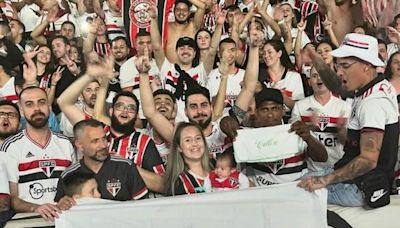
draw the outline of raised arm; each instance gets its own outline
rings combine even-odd
[[[277,23],[267,12],[267,8],[270,2],[269,0],[264,0],[259,10],[258,11],[259,14],[261,15],[263,23],[266,25],[270,25],[269,26],[274,32],[276,34],[279,36],[281,36],[281,31]]]
[[[219,67],[220,77],[220,83],[217,95],[214,99],[213,106],[212,120],[214,121],[222,117],[225,106],[226,92],[227,88],[228,74],[228,65],[225,59],[226,58],[221,57],[221,62]]]
[[[196,31],[202,27],[203,22],[206,8],[206,4],[203,1],[199,0],[189,0],[189,2],[193,4],[197,9],[194,15],[193,20],[193,24],[195,31]]]
[[[162,45],[162,40],[161,35],[159,29],[157,18],[157,7],[156,9],[155,6],[149,8],[149,13],[151,20],[151,28],[150,32],[152,48],[153,48],[154,57],[156,61],[156,63],[159,69],[161,69],[161,67],[164,62],[165,58],[165,54]]]
[[[145,48],[144,55],[139,57],[138,58],[136,64],[135,62],[137,68],[139,72],[140,80],[140,86],[139,84],[140,92],[140,96],[142,104],[142,108],[144,116],[145,116],[153,128],[159,133],[161,137],[170,142],[172,141],[174,128],[167,118],[160,113],[155,108],[154,100],[148,74],[150,67],[147,48]]]
[[[48,26],[50,23],[54,22],[58,19],[57,12],[58,11],[51,10],[53,11],[49,11],[47,16],[46,17],[42,16],[43,18],[42,22],[31,32],[31,35],[32,39],[33,39],[40,44],[44,44],[45,45],[47,44],[47,40],[45,36],[43,34],[45,30]]]
[[[335,45],[336,48],[339,47],[339,43],[335,34],[332,27],[332,23],[329,19],[327,14],[325,17],[325,20],[323,22],[324,29],[327,31],[331,41],[333,45]]]
[[[251,44],[250,45],[249,58],[244,78],[243,88],[239,94],[234,106],[233,111],[241,123],[245,115],[253,98],[255,93],[258,80],[259,68],[259,46],[262,43],[264,35],[261,31],[256,30],[255,26],[254,19],[250,27],[250,40]]]
[[[80,77],[72,84],[58,97],[57,102],[61,110],[67,118],[72,125],[86,118],[84,112],[75,105],[76,101],[77,101],[79,96],[82,92],[84,88],[94,80],[94,77],[90,75],[86,74],[84,74],[84,75]]]
[[[295,43],[294,50],[295,58],[295,62],[297,69],[302,69],[303,63],[301,48],[303,32],[305,30],[307,22],[302,19],[301,20],[297,25],[298,31]]]
[[[91,52],[94,52],[94,45],[96,38],[96,34],[98,26],[100,26],[100,24],[99,20],[103,20],[100,18],[96,18],[93,22],[89,24],[89,27],[86,39],[84,39],[83,44],[82,52],[86,55]]]
[[[219,6],[215,6],[217,7],[216,15],[217,19],[216,24],[217,22],[216,28],[212,37],[210,47],[207,53],[207,57],[203,60],[203,64],[206,71],[207,75],[210,73],[213,68],[213,66],[217,52],[220,40],[221,40],[222,31],[225,20],[226,14]]]
[[[100,87],[98,91],[96,96],[96,100],[93,113],[93,118],[102,122],[107,125],[111,125],[111,121],[109,116],[105,112],[105,106],[109,81],[115,76],[113,71],[114,67],[114,58],[111,56],[104,58],[100,58],[99,61],[93,61],[90,63],[88,63],[86,73],[95,77],[99,83]]]
[[[240,15],[234,15],[233,20],[233,22],[230,34],[230,38],[232,38],[235,42],[237,47],[237,56],[235,60],[236,63],[241,66],[243,65],[246,59],[246,51],[241,48],[243,45],[243,43],[241,39],[240,38],[239,29],[240,19]]]

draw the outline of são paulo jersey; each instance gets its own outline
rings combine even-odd
[[[175,65],[167,60],[166,57],[160,70],[160,74],[162,85],[165,87],[163,88],[175,93],[178,81],[179,75],[178,71],[175,69]],[[185,72],[190,75],[200,86],[207,87],[207,74],[205,69],[203,63],[201,63],[195,67],[193,67],[189,70]],[[176,122],[186,121],[188,120],[184,112],[185,106],[183,99],[177,99],[177,105],[178,109],[177,111]],[[184,88],[185,90],[188,88]]]
[[[311,159],[307,159],[309,170],[314,172],[321,171],[326,168],[333,168],[334,164],[344,155],[343,146],[337,138],[336,127],[341,124],[346,124],[347,120],[350,115],[351,108],[349,104],[342,100],[331,95],[329,101],[324,105],[321,104],[312,96],[307,97],[295,103],[295,105],[292,111],[292,117],[290,121],[292,123],[298,120],[308,123],[316,124],[318,128],[312,135],[318,139],[325,147],[328,154],[328,158],[327,162],[316,162]]]
[[[245,70],[238,68],[236,68],[236,72],[235,73],[228,76],[227,84],[226,97],[225,102],[227,107],[224,111],[224,113],[228,113],[227,112],[234,104],[241,90],[241,88],[240,84],[243,80],[245,74]],[[220,77],[221,75],[218,68],[211,71],[208,77],[208,85],[207,85],[210,92],[210,95],[212,99],[217,96],[219,89],[221,79]]]
[[[67,137],[63,135],[51,132],[49,139],[45,145],[40,145],[29,136],[25,129],[22,132],[10,137],[1,145],[0,150],[6,152],[5,163],[8,173],[9,181],[18,184],[18,197],[23,200],[28,202],[37,204],[52,203],[56,192],[58,180],[61,174],[76,158],[74,149]]]
[[[54,200],[58,202],[65,194],[62,184],[63,179],[75,172],[94,174],[96,180],[98,185],[98,189],[102,199],[106,199],[123,201],[130,200],[136,200],[148,197],[148,190],[135,165],[130,160],[119,157],[109,156],[104,161],[102,166],[96,174],[89,168],[86,165],[82,159],[78,162],[71,166],[61,174],[60,181],[57,187],[57,193]]]
[[[352,102],[352,111],[347,125],[348,129],[347,140],[344,149],[345,155],[335,165],[335,169],[343,167],[360,154],[360,138],[362,133],[374,131],[383,132],[383,139],[376,168],[371,171],[379,170],[385,172],[391,185],[393,179],[398,148],[399,132],[399,112],[396,92],[393,86],[385,79],[383,75],[379,75],[362,88],[357,91]],[[359,176],[353,181],[359,185],[363,176]]]

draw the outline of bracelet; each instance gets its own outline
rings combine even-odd
[[[57,86],[57,84],[55,84],[51,83],[51,86]]]

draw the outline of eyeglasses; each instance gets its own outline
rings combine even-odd
[[[336,70],[340,70],[341,69],[346,70],[348,69],[353,65],[359,62],[355,61],[355,62],[349,63],[343,62],[345,63],[335,63],[335,66]]]
[[[134,113],[137,109],[137,107],[135,105],[131,104],[125,105],[127,104],[121,103],[116,103],[114,106],[115,109],[119,111],[122,111],[127,110],[127,112],[132,113]]]
[[[18,118],[18,114],[14,112],[0,112],[0,118],[3,119],[7,118],[10,119],[16,119]]]

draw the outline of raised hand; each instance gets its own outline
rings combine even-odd
[[[152,4],[151,3],[148,9],[148,13],[150,17],[150,18],[155,19],[157,18],[157,12],[158,10],[156,6]]]
[[[224,24],[227,12],[226,10],[222,10],[222,8],[220,6],[216,5],[215,8],[216,9],[215,12],[216,23],[220,25],[223,25]]]
[[[325,30],[331,30],[332,28],[332,23],[329,19],[327,15],[325,17],[325,21],[324,19],[323,24]]]
[[[253,48],[254,47],[260,47],[258,46],[262,45],[264,39],[264,35],[262,31],[257,30],[255,22],[255,18],[253,16],[250,26],[250,33],[249,31],[250,37],[250,42]]]
[[[97,57],[97,58],[93,56],[88,59],[86,67],[86,74],[87,74],[96,79],[100,84],[104,85],[108,84],[108,82],[114,78],[115,78],[114,69],[114,65],[115,61],[113,56],[108,56],[103,58]]]
[[[388,37],[391,42],[396,44],[400,44],[400,32],[398,32],[395,28],[388,26],[387,27],[387,31],[388,31],[387,33]]]
[[[301,121],[297,121],[292,124],[290,129],[289,132],[294,132],[305,141],[306,141],[307,143],[311,136],[312,137],[310,133],[310,129],[313,128],[312,125],[308,125],[305,123]]]
[[[23,55],[24,59],[32,59],[41,51],[37,50],[39,49],[39,46],[36,46],[33,50],[29,51],[26,51]]]
[[[72,61],[68,55],[65,55],[65,62],[68,69],[72,74],[77,75],[80,73],[80,70],[76,63],[77,62]]]
[[[143,55],[138,57],[135,62],[136,67],[139,73],[147,74],[149,71],[151,67],[150,64],[149,56],[149,52],[147,47],[144,48],[144,53]]]
[[[51,80],[51,85],[52,85],[56,86],[59,81],[60,80],[62,76],[62,72],[64,71],[65,67],[59,66],[58,66],[56,70],[52,75]]]
[[[307,21],[304,21],[303,17],[297,25],[298,30],[300,31],[304,31],[306,27],[307,23]],[[326,27],[325,28],[326,30]]]
[[[51,23],[52,22],[54,22],[58,20],[59,19],[58,12],[57,10],[49,10],[48,13],[46,20]]]

